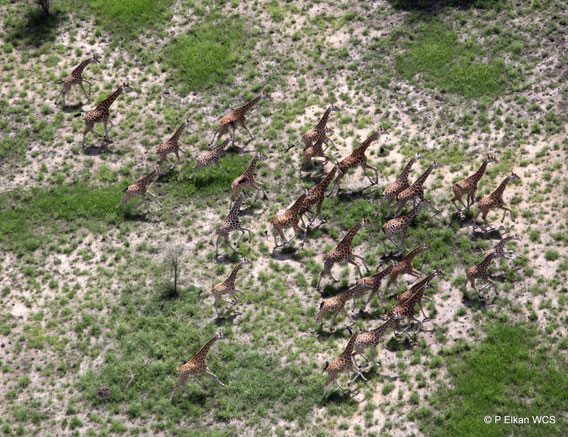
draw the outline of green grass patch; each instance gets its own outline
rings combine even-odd
[[[442,90],[473,98],[489,95],[496,95],[505,89],[512,73],[501,59],[494,57],[481,46],[472,41],[458,42],[457,33],[449,29],[441,23],[427,21],[416,26],[411,38],[405,45],[405,50],[396,57],[396,67],[399,73],[409,80],[419,75],[419,81],[427,86],[436,87]]]
[[[233,79],[231,75],[232,68],[235,64],[242,49],[243,43],[246,37],[242,26],[238,20],[222,21],[223,22],[201,24],[193,27],[188,34],[178,36],[165,50],[164,62],[172,72],[172,78],[181,85],[180,93],[186,94],[193,90],[197,90],[220,84],[231,83]]]
[[[174,3],[173,0],[88,0],[87,4],[94,13],[98,23],[102,24],[106,28],[110,29],[123,35],[133,35],[138,33],[141,29],[155,25],[157,22],[165,20],[170,13],[169,8]]]
[[[542,339],[536,329],[521,325],[501,324],[488,325],[487,337],[481,344],[470,351],[456,355],[447,354],[452,389],[445,388],[432,395],[431,402],[436,414],[420,417],[421,431],[428,435],[443,436],[466,436],[483,435],[488,437],[508,435],[537,436],[565,436],[565,424],[560,416],[564,412],[568,395],[568,376],[564,370],[563,360],[547,348],[541,347]],[[484,423],[484,416],[505,416],[528,417],[531,424]],[[556,424],[532,424],[532,417],[541,415],[556,416]]]

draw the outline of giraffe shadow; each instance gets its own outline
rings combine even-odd
[[[462,304],[466,307],[470,309],[478,309],[482,310],[493,305],[494,298],[485,297],[481,298],[476,295],[473,298],[469,296],[464,294],[462,298]]]
[[[364,188],[357,190],[348,192],[340,190],[337,196],[339,200],[351,201],[359,199],[365,197],[365,199],[367,195],[366,191],[372,186]]]
[[[321,329],[315,330],[316,337],[324,339],[327,338],[332,338],[336,339],[340,338],[344,338],[348,336],[350,332],[346,327],[340,327],[330,331],[328,327],[326,330],[325,326]]]
[[[245,216],[256,217],[261,215],[263,213],[259,212],[255,212],[255,209],[254,204],[252,204],[247,207],[243,209],[240,210],[238,215],[241,216]]]
[[[233,144],[225,150],[228,152],[240,154],[251,153],[257,152],[254,149],[250,150],[248,150],[243,147],[237,146]],[[244,143],[245,146],[249,144],[250,140],[249,142]]]
[[[62,108],[62,112],[67,113],[80,112],[83,106],[83,104],[79,102],[73,105],[67,105]]]
[[[124,217],[125,221],[138,222],[148,223],[149,222],[148,217],[148,213],[133,213],[127,210],[128,211],[124,213]]]
[[[226,310],[231,312],[228,314],[224,314],[214,319],[216,325],[220,327],[224,326],[228,323],[234,323],[235,320],[238,315],[242,315],[242,313],[238,311],[230,309]]]
[[[355,404],[360,403],[353,398],[353,395],[358,393],[358,389],[350,389],[346,390],[341,391],[335,390],[328,394],[327,398],[322,399],[322,404],[329,403],[339,404],[346,403],[351,403]]]
[[[217,264],[233,264],[239,261],[239,256],[238,252],[233,252],[230,256],[224,255],[220,255],[214,258],[214,263]]]
[[[86,147],[83,151],[84,154],[88,156],[97,156],[102,154],[103,152],[112,154],[116,152],[114,152],[108,149],[108,147],[109,141],[104,141],[102,145],[100,146],[94,146],[94,145]]]
[[[407,336],[403,334],[404,336],[403,340],[397,339],[397,337],[393,335],[384,345],[385,349],[391,352],[404,351],[412,350],[416,342],[410,340]]]
[[[183,405],[184,404],[200,405],[204,405],[207,399],[207,395],[206,391],[202,390],[196,391],[198,390],[192,390],[188,393],[183,391],[178,402]]]
[[[280,249],[282,250],[273,249],[272,253],[271,254],[272,258],[278,261],[292,260],[293,256],[297,251],[297,249],[291,246],[287,246],[282,248]]]

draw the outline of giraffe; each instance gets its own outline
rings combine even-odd
[[[334,166],[328,174],[316,185],[307,192],[313,196],[305,199],[298,213],[301,218],[304,214],[309,219],[307,213],[312,205],[316,205],[316,212],[308,224],[308,228],[318,216],[322,224],[328,221],[321,219],[321,209],[327,188],[331,182],[337,170],[337,166]]]
[[[335,282],[339,282],[333,276],[331,272],[333,265],[337,262],[345,261],[356,266],[359,272],[359,274],[362,278],[362,274],[358,264],[354,262],[354,258],[358,258],[361,259],[367,271],[369,270],[365,261],[361,256],[355,255],[352,252],[351,242],[361,227],[371,227],[371,221],[364,219],[358,223],[351,229],[334,249],[325,254],[323,258],[324,264],[324,269],[320,272],[317,285],[317,289],[319,290],[321,281],[324,275],[329,275]]]
[[[402,172],[398,177],[393,183],[386,187],[382,194],[382,199],[379,205],[379,209],[384,204],[388,211],[392,203],[396,200],[396,196],[410,186],[408,179],[409,174],[412,167],[415,162],[424,158],[417,152],[414,157],[410,160],[404,168]]]
[[[354,324],[355,322],[346,310],[345,307],[346,302],[353,297],[354,290],[361,289],[365,292],[373,287],[368,284],[359,284],[332,297],[323,300],[320,304],[319,311],[316,317],[316,331],[318,321],[320,324],[319,328],[321,328],[323,323],[323,319],[328,312],[334,313],[331,321],[330,330],[333,330],[333,326],[335,321],[335,318],[340,311],[343,311]]]
[[[227,336],[221,333],[217,333],[214,337],[209,340],[190,361],[176,368],[179,374],[179,379],[172,393],[170,400],[172,403],[178,389],[183,386],[184,390],[189,394],[187,386],[187,379],[189,375],[204,373],[212,377],[210,381],[206,386],[207,389],[215,379],[221,386],[225,386],[209,368],[206,361],[207,354],[212,345],[218,340],[223,340],[228,338]]]
[[[199,171],[202,167],[209,166],[208,178],[210,177],[213,164],[215,164],[222,171],[226,174],[228,173],[225,170],[221,165],[219,161],[221,156],[225,150],[228,145],[233,142],[233,138],[227,138],[222,144],[196,157],[196,164],[192,170],[192,177],[194,177],[197,170],[197,178],[199,175]]]
[[[400,304],[404,302],[420,291],[422,292],[422,296],[420,298],[417,302],[422,313],[424,317],[423,321],[429,319],[426,315],[423,308],[421,303],[421,299],[426,298],[424,299],[433,300],[423,294],[423,292],[432,280],[437,276],[446,277],[440,269],[436,269],[435,271],[427,276],[418,283],[416,284],[410,289],[402,293],[397,296],[397,303]]]
[[[249,229],[243,228],[238,217],[241,206],[245,198],[249,197],[251,196],[243,192],[237,199],[231,208],[229,213],[223,222],[218,227],[215,232],[218,236],[216,243],[216,258],[218,255],[218,248],[219,242],[222,238],[225,240],[226,244],[230,246],[229,237],[230,232],[236,230],[240,230],[242,233],[235,245],[236,247],[246,232],[249,234],[249,241],[251,241],[251,232]],[[233,247],[233,252],[237,252],[236,251]]]
[[[334,382],[341,390],[345,390],[345,388],[341,386],[337,380],[337,376],[341,373],[349,372],[351,371],[355,373],[355,377],[351,381],[349,385],[355,381],[360,376],[364,381],[368,380],[362,375],[361,371],[356,364],[352,356],[352,353],[357,336],[366,331],[360,330],[350,337],[350,339],[345,349],[340,356],[331,362],[326,362],[323,371],[328,373],[328,377],[324,385],[324,398],[327,392],[327,387],[330,383]]]
[[[424,199],[424,192],[423,185],[433,169],[440,167],[438,161],[434,160],[433,162],[423,174],[409,187],[397,194],[397,203],[393,206],[399,206],[395,213],[395,216],[398,216],[401,211],[408,200],[412,199],[415,206],[416,202],[416,199]],[[427,204],[437,213],[441,212],[430,203]]]
[[[237,304],[242,296],[243,295],[243,291],[235,287],[235,283],[238,272],[242,265],[251,264],[251,263],[245,256],[241,261],[236,264],[228,278],[222,282],[216,285],[211,288],[211,292],[214,298],[214,307],[216,312],[217,318],[219,318],[218,307],[219,303],[222,301],[232,304],[231,307]],[[228,294],[230,294],[234,300],[233,302],[229,302],[222,297]],[[241,293],[237,299],[235,292]]]
[[[314,166],[313,162],[313,158],[318,158],[320,157],[325,159],[321,163],[322,167],[329,161],[334,161],[330,157],[325,154],[325,150],[322,146],[324,142],[323,136],[312,145],[303,149],[303,159],[301,167],[301,172],[302,170],[310,172],[309,168]],[[332,130],[326,128],[324,132],[329,132]]]
[[[136,183],[129,186],[124,190],[124,194],[121,198],[117,207],[118,208],[122,203],[124,206],[124,212],[126,212],[126,206],[129,199],[136,195],[140,195],[142,198],[148,210],[149,208],[146,198],[146,194],[150,194],[160,207],[163,207],[155,195],[148,190],[148,189],[154,178],[163,175],[163,173],[159,167],[147,175],[137,181]]]
[[[412,263],[414,258],[419,254],[424,251],[429,250],[433,250],[431,246],[427,244],[422,245],[417,247],[411,251],[399,260],[397,262],[397,267],[393,269],[390,275],[389,280],[386,286],[387,291],[394,282],[396,287],[398,282],[397,280],[400,275],[406,274],[414,276],[416,281],[421,275],[421,273],[413,267]]]
[[[189,126],[190,122],[189,119],[185,119],[185,120],[172,136],[167,140],[158,146],[157,151],[159,155],[159,160],[158,165],[161,166],[164,161],[167,161],[170,166],[170,170],[174,168],[175,164],[171,163],[167,158],[167,155],[173,153],[176,155],[178,165],[180,162],[179,152],[181,149],[185,156],[187,163],[187,154],[184,150],[179,148],[179,139],[185,127]]]
[[[506,187],[510,180],[517,179],[521,179],[513,172],[507,176],[503,182],[499,186],[499,187],[488,196],[482,199],[478,203],[478,209],[474,219],[476,219],[481,212],[483,217],[485,224],[488,224],[487,219],[487,215],[490,210],[496,208],[503,209],[504,213],[501,221],[503,222],[505,218],[507,212],[509,212],[511,220],[514,221],[514,218],[510,209],[506,207],[503,198],[503,193]]]
[[[386,247],[385,240],[388,240],[395,245],[398,250],[402,250],[406,248],[404,240],[407,229],[412,220],[416,217],[423,205],[429,203],[426,199],[422,198],[410,212],[401,216],[390,220],[383,225],[383,229],[385,236],[380,240],[383,244],[386,254]],[[395,234],[400,234],[400,244],[398,245],[394,242],[392,238]]]
[[[369,137],[355,148],[350,155],[343,159],[338,163],[339,173],[336,178],[330,192],[333,192],[336,185],[339,192],[339,182],[347,173],[349,169],[355,168],[361,166],[365,175],[370,181],[372,186],[378,183],[378,169],[375,167],[368,164],[365,153],[370,144],[379,138],[379,136],[388,133],[385,129],[379,128],[376,132],[372,133]],[[366,171],[367,167],[375,172],[375,182],[367,175]]]
[[[485,257],[492,253],[497,253],[501,257],[514,260],[518,256],[516,252],[511,250],[505,250],[506,244],[510,241],[520,241],[520,239],[516,234],[504,238],[491,249],[483,253]]]
[[[401,332],[395,332],[395,335],[398,336],[404,333],[409,338],[408,330],[411,326],[413,321],[419,323],[415,333],[416,334],[421,330],[427,332],[431,332],[434,330],[422,330],[422,324],[426,321],[431,319],[426,318],[421,321],[415,318],[416,312],[414,308],[415,304],[421,301],[425,290],[433,288],[431,284],[427,283],[424,287],[419,288],[416,293],[415,293],[406,300],[396,304],[389,312],[386,316],[391,317],[395,314],[407,319],[407,326]],[[397,328],[399,328],[399,321],[396,322]]]
[[[477,190],[477,184],[484,174],[488,164],[494,162],[498,162],[494,156],[488,155],[477,172],[465,179],[457,182],[452,186],[452,190],[454,197],[451,201],[456,208],[458,213],[460,214],[464,211],[468,210],[475,200],[475,194]],[[464,206],[464,210],[460,210],[456,202],[457,200]],[[460,199],[465,195],[467,195],[467,205]]]
[[[66,94],[68,93],[72,86],[77,84],[80,85],[84,93],[87,98],[90,96],[92,83],[89,81],[83,78],[82,74],[85,67],[91,63],[100,63],[98,56],[94,56],[80,63],[71,73],[57,84],[64,84],[62,89],[55,100],[56,105],[60,97],[62,97],[63,103],[63,107],[66,107],[65,98]],[[89,92],[88,95],[83,85],[83,81],[89,84]]]
[[[108,133],[112,128],[113,124],[110,118],[109,108],[116,99],[123,91],[128,92],[134,91],[127,83],[121,85],[118,89],[96,106],[96,108],[87,114],[83,115],[86,126],[83,133],[82,148],[85,148],[85,139],[87,135],[91,130],[97,134],[99,133],[93,130],[95,123],[103,122],[105,132],[104,135],[105,140],[108,140]],[[107,130],[107,123],[109,123],[111,127]]]
[[[314,143],[323,142],[329,146],[328,140],[334,147],[335,145],[333,142],[326,134],[327,130],[326,128],[329,117],[332,112],[336,111],[340,111],[340,109],[334,105],[327,108],[317,125],[313,128],[304,133],[302,137],[304,144],[304,149],[312,147]]]
[[[233,140],[237,125],[240,125],[247,131],[252,141],[253,137],[245,124],[245,114],[255,106],[260,100],[268,98],[270,97],[263,93],[244,105],[236,109],[219,120],[219,126],[209,144],[209,146],[214,143],[216,136],[218,141],[228,130],[229,126],[232,128],[233,133],[231,136]]]
[[[466,284],[467,286],[467,281],[469,281],[474,289],[477,293],[480,298],[482,297],[480,292],[489,287],[490,286],[496,287],[496,283],[489,278],[489,272],[488,270],[492,260],[495,258],[503,257],[500,253],[496,251],[490,253],[484,258],[482,262],[478,264],[468,268],[465,271],[467,279]],[[489,282],[479,290],[475,287],[475,282],[477,278],[483,279]]]
[[[314,196],[306,191],[295,201],[291,207],[281,214],[274,216],[271,221],[272,227],[273,225],[272,232],[275,244],[275,248],[289,244],[300,232],[304,233],[303,241],[305,241],[307,229],[302,229],[299,225],[300,217],[299,212],[306,199]],[[296,233],[290,240],[286,240],[283,230],[292,227]],[[277,242],[277,233],[283,242],[280,246]]]
[[[376,294],[382,306],[384,306],[382,299],[379,293],[378,293],[380,285],[382,281],[392,270],[395,267],[396,263],[391,264],[393,265],[388,266],[384,269],[369,276],[367,276],[358,280],[357,285],[362,284],[369,284],[372,288],[369,297],[360,310],[363,310],[372,299],[375,294]],[[354,293],[354,300],[363,294],[357,289]]]
[[[266,159],[266,155],[261,153],[257,153],[253,159],[252,159],[244,173],[235,179],[232,183],[232,194],[230,198],[232,203],[239,195],[241,190],[248,188],[252,188],[256,189],[255,202],[258,195],[261,190],[265,198],[267,198],[266,192],[264,190],[262,184],[256,181],[254,176],[254,172],[258,161]]]
[[[376,348],[381,338],[387,330],[393,327],[403,316],[395,314],[390,317],[380,326],[378,328],[361,333],[357,338],[354,345],[354,349],[352,356],[356,364],[355,357],[360,354],[365,360],[364,366],[358,366],[359,368],[364,367],[370,362],[375,364]],[[371,359],[367,358],[363,353],[367,348],[371,348]]]

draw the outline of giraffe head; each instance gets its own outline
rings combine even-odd
[[[446,277],[445,274],[440,270],[442,269],[436,269],[434,273],[435,273],[435,276],[439,276],[444,278]]]
[[[431,165],[432,170],[433,169],[436,168],[441,167],[441,164],[436,160],[435,159]]]
[[[513,172],[510,173],[512,174],[508,176],[508,179],[511,180],[517,179],[520,180],[520,177]]]
[[[186,118],[183,123],[184,127],[188,127],[190,124],[190,120]]]
[[[412,159],[415,163],[415,161],[425,158],[418,152],[417,152]]]
[[[246,257],[242,257],[244,258],[239,262],[240,265],[251,264],[250,259],[249,261]]]
[[[153,170],[152,174],[157,177],[160,176],[164,175],[164,174],[161,168],[160,167],[156,167],[154,171]]]
[[[498,161],[496,157],[492,155],[488,155],[486,159],[485,160],[486,164],[487,163],[499,162]]]
[[[99,57],[95,55],[94,55],[90,58],[90,62],[93,63],[100,63]]]
[[[371,221],[365,218],[361,222],[361,227],[371,227],[372,225]]]
[[[433,248],[428,244],[422,244],[424,245],[420,246],[421,250],[432,250]]]
[[[263,160],[267,159],[267,156],[264,154],[260,152],[259,151],[256,155],[256,158],[259,160]]]
[[[261,101],[263,99],[271,99],[271,97],[263,91],[260,96]]]
[[[404,316],[395,313],[395,315],[394,313],[392,317],[391,315],[391,319],[395,321],[400,320],[404,318]]]
[[[121,90],[125,92],[132,92],[133,90],[127,83],[123,83],[120,87]]]
[[[399,268],[399,269],[403,267],[400,263],[394,260],[392,262],[392,268]]]
[[[376,133],[379,136],[384,135],[388,135],[389,133],[387,129],[380,127],[379,127]]]
[[[519,236],[517,234],[513,234],[513,235],[509,237],[509,240],[514,240],[519,241],[521,240]]]
[[[339,108],[333,104],[329,107],[329,109],[331,112],[336,111],[340,111],[340,108]]]
[[[218,332],[217,334],[216,332],[216,336],[217,340],[222,340],[230,338],[226,335],[222,333]]]

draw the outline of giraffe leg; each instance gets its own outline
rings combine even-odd
[[[499,208],[504,210],[503,216],[501,222],[503,222],[507,213],[508,212],[509,212],[511,220],[514,221],[513,214],[512,216],[512,211],[508,208],[504,206],[499,206],[501,207]]]
[[[332,317],[330,327],[330,331],[334,330],[333,329],[334,323],[335,323],[335,319],[337,315],[337,311],[336,313],[335,311]]]
[[[147,191],[147,194],[150,194],[153,198],[158,204],[161,208],[162,206],[162,205],[157,198],[157,196],[149,191]]]
[[[371,182],[371,185],[377,185],[378,183],[378,169],[375,167],[366,163],[364,165],[364,169],[366,169],[368,168],[374,171],[375,173],[375,180],[374,182],[369,178]],[[366,171],[365,174],[368,178]]]
[[[226,170],[223,168],[219,162],[214,163],[216,164],[216,165],[224,174],[228,174]]]
[[[219,380],[215,374],[208,369],[206,369],[205,372],[207,374],[213,377],[212,378],[212,379],[206,386],[207,389],[211,383],[215,380],[222,386],[225,386],[225,384],[224,384]]]
[[[254,139],[254,138],[245,124],[244,121],[241,124],[245,129],[249,135],[251,140]]]
[[[354,262],[351,258],[348,258],[346,261],[351,264],[356,266],[358,270],[360,277],[363,277],[361,270],[358,264]]]
[[[369,271],[369,270],[368,266],[365,261],[363,257],[353,254],[352,255],[353,257],[361,259],[362,263],[363,261],[364,266],[367,271],[368,273]]]
[[[218,237],[216,241],[216,258],[218,255],[218,251],[219,241],[220,241],[222,237],[223,239],[222,235],[218,235]]]
[[[81,80],[89,85],[89,89],[88,96],[92,95],[91,94],[92,83],[89,81],[85,79],[83,79]]]
[[[407,201],[402,202],[400,201],[396,201],[398,202],[394,205],[395,209],[398,204],[399,206],[395,213],[394,214],[395,217],[399,215],[399,214],[402,210],[403,209],[406,202]]]
[[[92,130],[93,130],[93,125],[89,124],[87,124],[85,129],[83,133],[82,146],[80,147],[84,148],[85,144],[85,140],[88,133]]]
[[[330,191],[329,190],[328,196],[332,195],[333,192],[336,186],[337,186],[337,192],[339,192],[339,184],[340,180],[344,177],[346,173],[341,170],[340,171],[338,175],[337,175],[335,180]]]
[[[357,323],[355,321],[348,312],[345,308],[344,306],[342,309],[345,314],[346,314],[353,324]]]
[[[335,379],[334,382],[341,390],[347,390],[347,388],[342,387],[338,381],[339,380]]]
[[[209,164],[208,174],[208,178],[210,178],[212,169],[212,163]]]
[[[87,97],[89,97],[84,87],[82,82],[79,82],[80,85],[85,95],[85,97],[89,98]]]
[[[174,397],[180,386],[179,382],[174,388],[174,389],[170,398],[170,402],[173,402]]]

